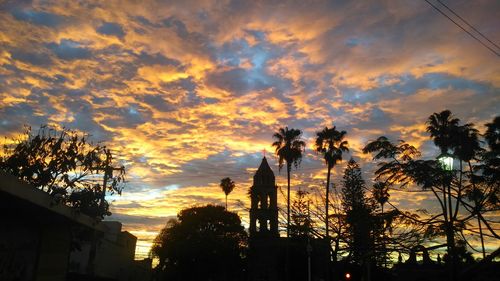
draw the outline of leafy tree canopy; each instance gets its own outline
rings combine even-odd
[[[161,280],[241,280],[243,259],[247,241],[247,235],[238,215],[227,211],[221,206],[208,205],[203,207],[194,207],[183,210],[177,215],[177,219],[170,220],[155,239],[152,249],[152,254],[160,260],[157,269]]]
[[[68,129],[57,130],[48,126],[41,126],[35,135],[29,127],[24,134],[19,139],[15,139],[13,145],[4,145],[3,154],[0,158],[0,169],[15,176],[24,181],[52,195],[57,201],[76,208],[83,213],[93,217],[103,217],[110,214],[108,203],[103,199],[102,186],[106,180],[106,190],[111,193],[121,193],[123,188],[125,171],[123,167],[114,168],[115,162],[110,149],[103,145],[89,142],[88,136]]]

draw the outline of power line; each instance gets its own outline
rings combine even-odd
[[[485,47],[495,54],[495,55],[500,56],[500,53],[499,53],[491,48],[491,47],[487,45],[482,41],[471,33],[445,13],[433,4],[427,0],[424,0],[436,10],[451,21],[460,28],[480,43]]]
[[[497,48],[500,49],[500,48],[498,45],[493,42],[482,33],[473,26],[470,24],[463,18],[455,12],[449,7],[440,0],[436,0],[448,10],[460,19],[466,24],[480,35],[489,42]]]

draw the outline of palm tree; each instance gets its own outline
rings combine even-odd
[[[471,162],[474,159],[484,151],[481,147],[478,137],[479,131],[474,128],[474,124],[470,123],[460,126],[459,126],[456,133],[456,147],[454,153],[460,160],[460,175],[458,192],[460,194],[462,186],[462,161],[467,163],[469,170],[468,175],[472,188],[467,190],[465,196],[474,203],[473,210],[473,214],[476,213],[481,243],[482,247],[483,259],[486,257],[482,227],[480,217],[484,202],[485,196],[484,192],[481,190],[480,185],[476,184],[477,181]],[[454,211],[458,213],[458,206]]]
[[[287,237],[291,236],[290,235],[290,176],[292,165],[293,165],[297,168],[300,164],[302,153],[305,148],[305,142],[300,139],[302,133],[301,130],[286,127],[284,128],[280,128],[272,137],[277,140],[271,144],[275,149],[275,153],[279,159],[279,168],[280,172],[286,161],[287,177]]]
[[[344,140],[345,134],[346,136],[346,131],[338,131],[334,125],[332,128],[325,127],[322,131],[316,133],[317,135],[316,141],[315,143],[316,151],[322,154],[324,159],[327,166],[326,196],[325,205],[325,211],[326,215],[325,220],[325,236],[329,242],[329,229],[328,225],[329,213],[329,196],[330,182],[331,170],[338,162],[342,161],[342,152],[349,152],[348,146],[348,142]]]
[[[459,124],[460,120],[452,115],[451,111],[445,110],[439,113],[434,113],[428,118],[426,131],[429,132],[433,140],[434,144],[440,148],[442,154],[448,154],[450,150],[453,150],[457,148],[457,134],[459,130]],[[442,189],[443,197],[443,214],[446,227],[446,232],[448,251],[451,258],[452,264],[450,268],[450,277],[453,281],[455,278],[456,270],[455,241],[453,227],[453,215],[451,189],[451,179],[446,188],[444,185]]]
[[[221,187],[225,194],[226,200],[226,212],[227,210],[227,196],[231,193],[235,186],[235,182],[233,181],[228,177],[227,178],[223,178],[220,183],[220,187]]]
[[[500,116],[496,116],[491,123],[489,123],[485,124],[487,129],[486,134],[485,132],[484,136],[491,150],[496,152],[500,151]]]
[[[439,113],[433,113],[428,119],[427,123],[428,125],[426,129],[430,133],[435,145],[439,147],[441,151],[441,153],[445,154],[449,152],[449,150],[453,148],[454,144],[454,134],[457,128],[460,121],[458,118],[454,118],[450,110],[445,110]]]
[[[451,111],[445,110],[439,113],[434,113],[428,118],[427,125],[427,132],[429,132],[433,140],[434,144],[440,148],[442,154],[448,154],[450,150],[451,150],[457,147],[457,135],[459,128],[459,124],[460,120],[452,115]],[[448,194],[443,187],[443,200],[445,207],[444,213],[445,221],[448,221],[449,217],[449,222],[452,226],[452,217],[451,194],[450,185],[448,185]],[[445,199],[448,197],[448,200]]]
[[[496,116],[491,123],[484,124],[486,125],[487,130],[484,136],[489,148],[482,156],[484,163],[483,168],[483,175],[487,177],[489,183],[499,185],[500,183],[500,124],[500,116]]]

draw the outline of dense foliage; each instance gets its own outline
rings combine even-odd
[[[0,169],[52,195],[57,202],[76,208],[83,213],[95,217],[102,218],[106,215],[110,215],[108,202],[104,199],[103,185],[106,184],[106,190],[111,193],[121,193],[123,187],[125,171],[123,167],[115,168],[115,161],[110,149],[100,144],[94,144],[88,141],[88,136],[67,129],[57,130],[48,126],[43,126],[34,134],[29,127],[20,139],[14,140],[14,145],[5,145],[3,154],[0,158]]]
[[[241,280],[243,272],[243,261],[247,239],[247,235],[238,215],[227,211],[221,206],[208,205],[203,207],[194,207],[182,210],[175,219],[170,220],[157,237],[151,250],[153,255],[158,258],[159,264],[157,268],[158,278],[162,280],[182,280],[186,281],[193,280]]]
[[[419,160],[420,154],[417,148],[403,141],[398,144],[393,143],[383,136],[365,146],[363,153],[374,153],[374,160],[380,160],[376,173],[376,179],[382,181],[391,186],[405,188],[415,185],[420,186],[423,191],[430,191],[434,196],[434,201],[440,208],[440,213],[431,214],[427,213],[425,217],[421,219],[414,217],[415,221],[426,226],[426,236],[431,237],[446,237],[447,257],[451,264],[450,269],[450,279],[454,280],[457,275],[460,249],[457,245],[467,245],[474,249],[469,241],[472,235],[478,234],[481,240],[483,259],[485,255],[483,226],[487,228],[490,237],[500,239],[494,227],[498,222],[486,218],[486,213],[500,210],[499,198],[498,167],[499,156],[498,151],[498,141],[500,133],[498,129],[498,117],[486,125],[487,129],[485,137],[489,147],[483,147],[479,139],[480,135],[474,124],[468,123],[462,125],[459,119],[454,117],[450,111],[446,110],[439,113],[432,114],[427,121],[427,129],[433,141],[441,152],[439,159]],[[448,167],[439,160],[444,156],[453,157],[454,164]]]
[[[347,167],[344,172],[342,184],[343,184],[342,193],[342,206],[346,217],[347,229],[346,235],[349,248],[349,255],[351,260],[358,264],[363,264],[369,259],[374,247],[373,237],[372,233],[375,229],[374,218],[374,207],[372,202],[365,194],[366,185],[359,166],[352,158],[348,163]]]

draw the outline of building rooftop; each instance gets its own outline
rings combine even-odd
[[[67,222],[74,223],[103,232],[107,231],[108,227],[97,220],[79,212],[72,208],[58,202],[51,196],[45,192],[17,179],[16,177],[1,171],[0,172],[0,209],[3,214],[9,214],[12,218],[16,217],[19,219],[24,218],[29,218],[39,222]]]

